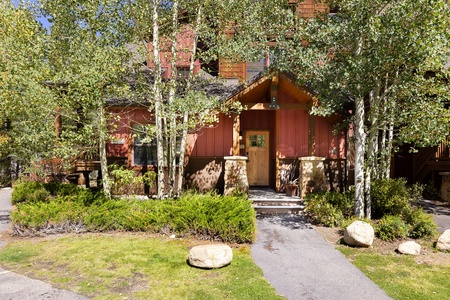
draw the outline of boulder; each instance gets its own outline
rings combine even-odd
[[[450,251],[450,229],[446,229],[443,234],[440,236],[436,245],[437,249],[441,251]]]
[[[344,242],[348,245],[352,246],[369,247],[372,245],[374,238],[374,231],[373,227],[369,224],[365,222],[361,221],[355,221],[347,227],[344,233]]]
[[[419,255],[421,250],[421,246],[417,243],[413,241],[408,241],[400,244],[397,250],[398,250],[398,252],[402,254],[415,255]]]
[[[224,244],[211,244],[209,245],[204,245],[196,246],[191,249],[189,253],[188,260],[190,265],[200,268],[207,269],[211,269],[220,268],[227,265],[231,263],[232,259],[232,249],[228,245]]]

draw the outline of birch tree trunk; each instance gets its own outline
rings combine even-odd
[[[378,133],[378,121],[379,117],[380,95],[380,83],[381,82],[377,81],[374,88],[371,93],[369,98],[370,100],[370,111],[369,115],[370,121],[369,135],[367,149],[366,167],[365,176],[365,188],[364,192],[365,204],[365,217],[371,219],[371,203],[370,199],[371,181],[372,176],[376,175],[377,169],[376,163],[377,159]]]
[[[154,66],[153,75],[154,79],[153,88],[153,93],[155,104],[155,125],[157,144],[157,198],[162,199],[165,193],[165,181],[164,158],[163,120],[162,119],[162,95],[161,88],[162,82],[161,73],[160,50],[158,12],[160,4],[160,0],[153,0],[153,39],[152,43],[153,47],[153,57]]]
[[[103,104],[99,102],[98,116],[99,120],[98,124],[99,136],[99,152],[100,166],[102,177],[102,184],[104,193],[107,198],[111,198],[111,192],[110,183],[107,164],[106,143],[107,127],[107,121]],[[89,180],[89,178],[86,179]]]
[[[173,30],[171,38],[171,66],[169,88],[169,99],[168,97],[169,112],[167,117],[168,121],[166,124],[168,125],[167,145],[168,159],[168,176],[169,180],[168,193],[168,197],[173,197],[174,185],[176,177],[176,150],[177,128],[177,117],[175,111],[171,106],[174,100],[176,93],[176,87],[177,71],[176,67],[177,57],[177,45],[178,23],[178,1],[174,0],[172,6],[172,30]]]
[[[365,115],[364,108],[364,101],[363,97],[356,97],[355,100],[356,109],[355,116],[356,117],[355,124],[355,191],[355,199],[354,214],[360,218],[364,218],[364,206],[365,202],[364,191],[364,170],[365,148],[366,136],[364,126],[364,119]]]

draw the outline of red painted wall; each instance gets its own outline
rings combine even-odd
[[[204,157],[219,157],[232,155],[232,135],[233,119],[225,115],[219,115],[219,123],[214,124],[212,128],[203,128],[190,136],[190,147],[188,147],[191,156]]]
[[[345,133],[340,131],[338,135],[334,135],[334,125],[330,119],[330,118],[316,116],[315,125],[315,140],[316,144],[315,149],[315,155],[317,156],[331,158],[346,158],[345,147]]]
[[[308,155],[308,116],[307,112],[303,110],[289,111],[282,111],[279,112],[279,158],[290,157],[300,157]]]

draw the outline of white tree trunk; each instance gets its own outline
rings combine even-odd
[[[111,198],[111,192],[109,176],[107,163],[106,142],[107,136],[106,138],[107,132],[107,121],[104,108],[102,103],[99,103],[99,108],[98,113],[99,121],[98,125],[99,133],[99,152],[100,166],[102,177],[102,184],[104,193],[106,197]],[[89,181],[89,178],[85,179]]]
[[[153,89],[153,93],[155,104],[155,125],[157,144],[157,198],[162,199],[165,193],[165,181],[164,158],[164,147],[163,145],[164,141],[163,137],[162,106],[162,91],[161,93],[162,86],[160,52],[159,30],[158,17],[159,19],[158,12],[160,4],[160,0],[153,0],[153,39],[152,43],[153,47],[153,59],[154,65],[153,74],[154,80]]]
[[[364,206],[365,202],[364,195],[364,168],[365,150],[366,136],[364,126],[365,111],[364,110],[364,99],[361,97],[356,97],[355,102],[356,107],[355,116],[356,117],[355,124],[355,204],[354,211],[355,215],[360,218],[364,218]]]
[[[369,115],[370,121],[370,128],[368,128],[369,135],[367,149],[366,167],[365,176],[365,188],[364,192],[365,204],[365,217],[371,219],[371,203],[370,199],[371,179],[376,174],[377,164],[378,142],[378,123],[379,117],[380,95],[380,83],[381,82],[377,81],[374,88],[371,93],[369,98],[370,102],[370,111]]]
[[[169,181],[168,192],[169,197],[173,197],[174,185],[176,178],[176,150],[177,128],[177,117],[175,111],[171,106],[174,100],[176,93],[176,81],[177,71],[176,67],[177,57],[177,45],[178,23],[178,1],[174,0],[172,4],[172,30],[173,30],[171,38],[171,67],[169,89],[169,96],[168,100],[169,108],[169,112],[167,117],[168,123],[166,124],[168,127],[167,141],[168,165],[168,177]]]

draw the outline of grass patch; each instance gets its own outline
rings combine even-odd
[[[86,234],[38,241],[23,240],[7,244],[0,253],[0,263],[7,269],[49,282],[58,287],[74,291],[96,299],[267,299],[282,299],[264,278],[261,270],[252,262],[249,246],[245,244],[233,247],[233,259],[232,264],[224,268],[213,270],[204,270],[191,267],[186,262],[189,249],[200,242],[186,239],[172,239],[160,237],[155,238],[144,234],[120,234],[116,235],[94,234]]]
[[[384,290],[391,297],[398,300],[407,299],[421,300],[446,299],[450,293],[450,285],[448,279],[450,275],[450,266],[433,265],[422,263],[417,263],[412,257],[396,255],[385,255],[343,246],[337,247],[348,259],[371,279],[375,283]]]

